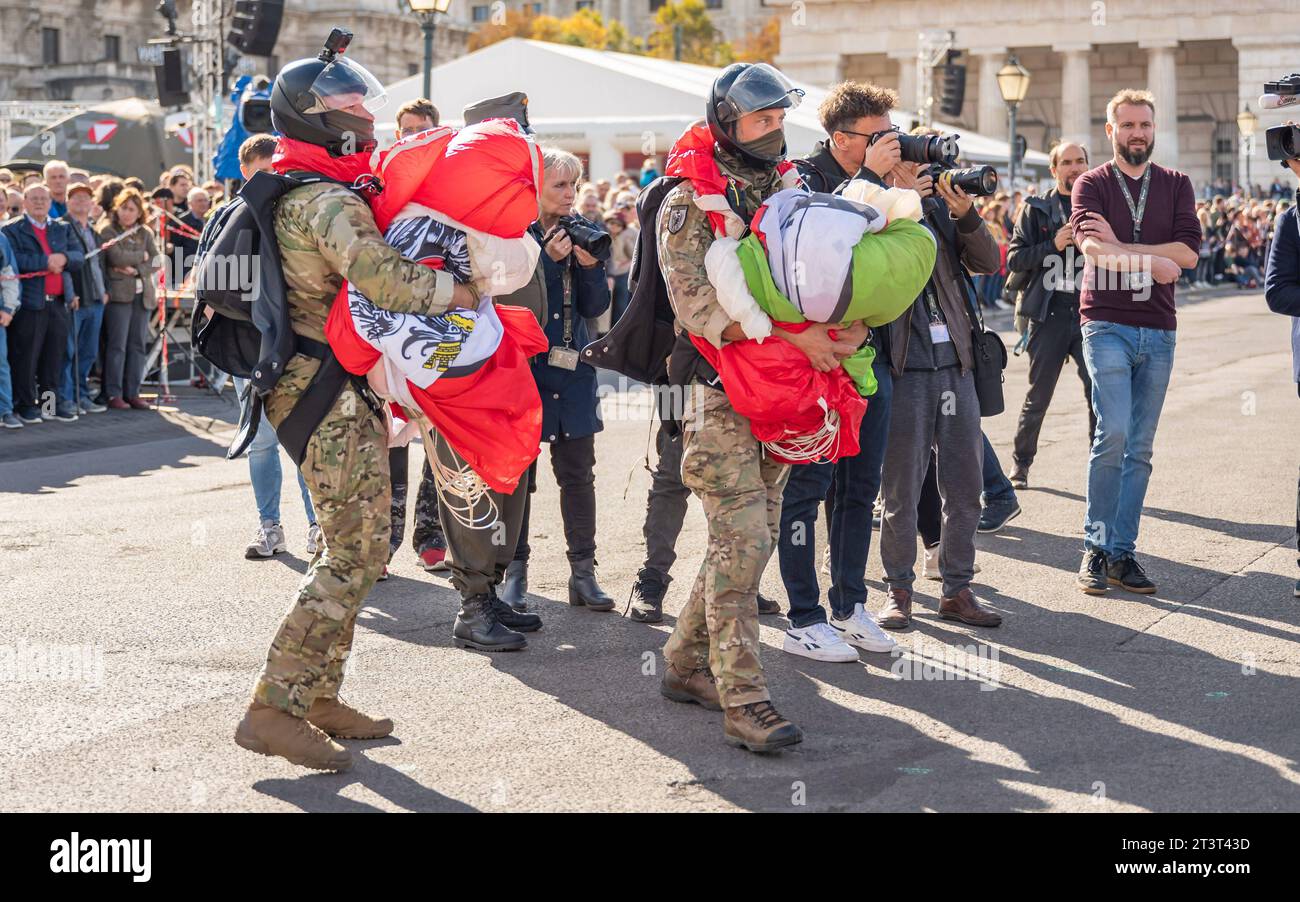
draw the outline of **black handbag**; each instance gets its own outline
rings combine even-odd
[[[1003,386],[1005,369],[1008,359],[1006,346],[998,334],[986,328],[977,302],[973,301],[974,287],[963,266],[961,272],[968,288],[967,301],[974,313],[976,323],[972,331],[973,372],[976,392],[979,402],[981,417],[991,417],[1001,414],[1006,409]]]

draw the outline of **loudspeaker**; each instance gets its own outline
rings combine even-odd
[[[162,54],[162,62],[154,67],[157,90],[160,105],[164,107],[182,106],[190,102],[189,91],[184,63],[180,49],[163,49]]]
[[[273,52],[281,25],[285,0],[236,0],[231,29],[226,38],[227,42],[246,55],[269,56]]]

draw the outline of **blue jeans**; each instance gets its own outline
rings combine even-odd
[[[7,340],[7,327],[0,327],[0,417],[14,413],[13,404],[12,381],[8,359]]]
[[[104,304],[100,302],[80,305],[73,315],[72,327],[69,331],[65,362],[60,385],[59,400],[70,403],[76,400],[75,388],[79,384],[81,400],[93,397],[88,388],[88,376],[95,362],[98,353],[100,333],[104,314]],[[74,379],[73,369],[74,351],[79,365],[79,371]]]
[[[282,478],[278,438],[270,423],[263,417],[256,434],[247,451],[251,481],[260,519],[264,521],[280,522],[280,497]],[[299,469],[296,473],[308,523],[316,523],[316,517],[307,486]],[[243,396],[247,381],[236,377],[234,381],[238,397]]]
[[[985,507],[992,503],[1016,502],[1015,490],[1005,475],[995,452],[986,434],[982,433],[983,447],[982,482],[982,502]]]
[[[1110,561],[1134,554],[1141,513],[1149,481],[1154,438],[1171,373],[1177,332],[1090,320],[1082,325],[1083,351],[1092,384],[1092,403],[1098,421],[1089,459],[1086,512],[1084,524],[1085,548],[1104,552]]]
[[[793,466],[783,494],[778,550],[780,571],[790,604],[789,619],[793,627],[800,628],[827,621],[825,610],[821,605],[814,540],[818,506],[825,500],[833,480],[835,489],[828,527],[831,567],[831,585],[828,596],[833,614],[839,620],[851,615],[856,604],[866,602],[865,570],[872,536],[872,510],[879,489],[894,386],[887,362],[872,365],[879,389],[868,400],[868,408],[859,430],[860,454],[837,462]]]

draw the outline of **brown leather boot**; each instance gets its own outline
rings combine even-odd
[[[394,725],[390,718],[370,718],[338,699],[318,697],[313,703],[306,717],[311,724],[333,737],[353,739],[373,739],[385,737],[392,733]]]
[[[939,614],[941,618],[959,621],[970,625],[982,627],[998,627],[1002,621],[1001,615],[981,605],[975,598],[969,587],[965,587],[954,597],[942,597],[939,609]]]
[[[906,628],[910,625],[913,593],[910,589],[899,587],[894,587],[889,589],[889,600],[876,617],[876,621],[882,628],[894,630],[901,630]]]
[[[673,664],[668,663],[662,680],[660,690],[663,696],[673,701],[698,704],[707,709],[718,711],[722,710],[715,678],[707,667],[700,669],[685,671],[678,670]]]
[[[283,757],[295,764],[318,770],[345,771],[351,767],[352,758],[348,750],[332,740],[328,735],[305,719],[297,717],[279,709],[257,702],[252,702],[236,730],[235,742],[242,747],[262,755]]]
[[[746,748],[751,751],[760,753],[773,751],[802,741],[803,735],[799,728],[779,714],[768,700],[745,705],[727,708],[724,718],[724,739],[730,745]]]

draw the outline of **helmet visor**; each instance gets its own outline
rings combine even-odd
[[[339,56],[325,66],[307,90],[314,99],[313,104],[303,113],[322,113],[350,108],[359,103],[372,113],[383,107],[387,101],[387,95],[382,85],[367,69],[355,62]]]
[[[804,91],[795,87],[780,71],[764,62],[749,67],[737,77],[728,90],[723,102],[720,118],[724,121],[733,121],[742,116],[765,109],[780,108],[793,109],[800,104],[804,96]]]

